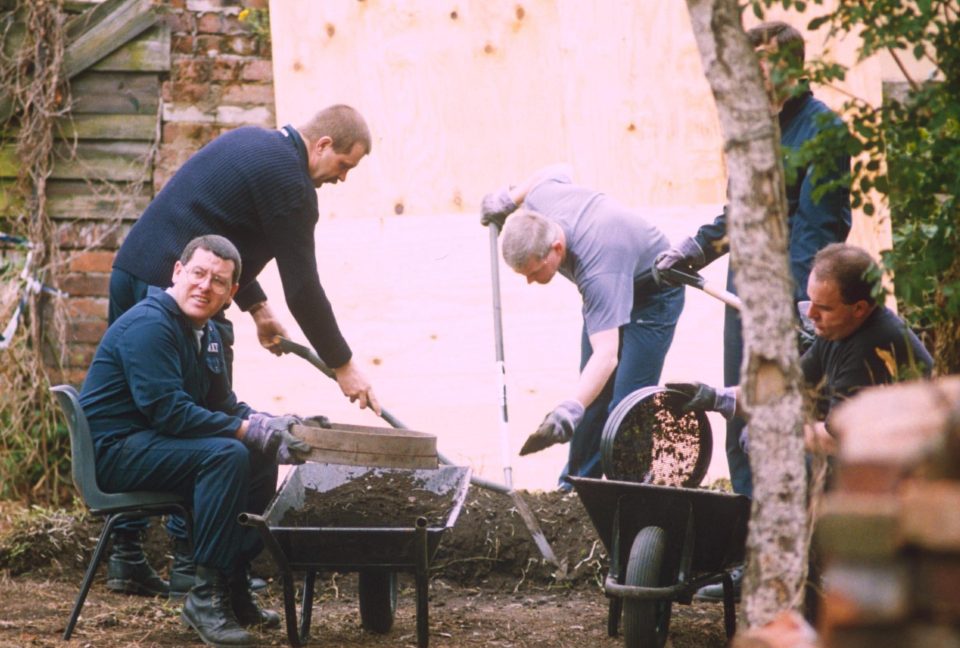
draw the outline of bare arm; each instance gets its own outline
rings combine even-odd
[[[598,396],[617,367],[619,346],[619,332],[617,328],[597,332],[588,337],[592,348],[592,354],[580,374],[575,393],[575,399],[586,407],[590,405]]]
[[[257,331],[257,335],[261,345],[275,355],[279,356],[283,354],[279,346],[275,341],[278,336],[289,337],[285,329],[275,316],[267,301],[262,301],[250,307],[249,312],[255,323]]]

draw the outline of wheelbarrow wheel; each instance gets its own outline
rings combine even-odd
[[[623,606],[623,633],[626,648],[661,648],[665,645],[668,634],[672,601],[631,598],[625,598]],[[661,576],[667,536],[662,528],[650,526],[641,530],[634,539],[628,561],[624,583],[629,586],[658,587],[662,585]]]
[[[396,572],[390,571],[361,571],[359,575],[358,594],[362,627],[366,630],[378,634],[386,634],[392,629],[396,609],[398,589],[398,581]]]

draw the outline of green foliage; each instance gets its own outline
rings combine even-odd
[[[243,8],[238,15],[239,20],[248,26],[251,31],[263,48],[261,51],[269,50],[271,43],[271,35],[269,9],[265,8]]]
[[[826,30],[831,39],[860,38],[859,60],[885,50],[898,62],[909,56],[928,63],[935,73],[928,79],[903,78],[911,88],[905,99],[888,98],[878,107],[858,99],[850,99],[843,109],[849,132],[828,131],[798,151],[791,152],[787,167],[830,157],[830,153],[842,150],[854,157],[851,192],[853,206],[872,216],[881,201],[890,209],[893,233],[893,248],[882,253],[883,264],[895,276],[895,292],[902,315],[921,333],[935,357],[939,374],[960,372],[960,0],[918,0],[906,3],[901,0],[839,0],[835,9],[810,21],[809,30]],[[809,60],[804,72],[813,83],[827,84],[844,78],[842,66]],[[750,0],[749,5],[758,16],[775,4],[797,8],[801,3],[789,0]],[[822,0],[813,0],[812,5],[822,5]]]

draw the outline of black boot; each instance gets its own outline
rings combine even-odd
[[[177,601],[182,600],[193,586],[195,582],[196,572],[196,566],[193,560],[193,556],[189,542],[183,539],[175,539],[173,545],[173,560],[170,573],[169,588],[169,599]]]
[[[150,596],[167,596],[169,591],[169,583],[160,577],[147,561],[143,551],[139,531],[114,531],[107,573],[107,587],[111,591]]]
[[[280,616],[277,612],[260,607],[256,596],[251,589],[249,576],[246,569],[241,569],[231,575],[229,583],[232,607],[241,626],[252,627],[277,628],[280,624]]]
[[[198,633],[203,642],[212,646],[251,646],[257,643],[256,637],[240,627],[231,605],[229,587],[226,574],[214,569],[197,566],[195,584],[186,597],[181,615],[183,620]]]

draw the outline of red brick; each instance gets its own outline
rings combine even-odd
[[[194,36],[190,35],[173,34],[171,38],[171,54],[193,54],[196,50],[196,42]]]
[[[184,122],[164,122],[162,129],[162,141],[165,145],[182,146],[186,145],[192,148],[198,148],[213,139],[216,135],[216,128],[210,124],[200,124]]]
[[[162,17],[162,21],[169,26],[173,34],[192,34],[196,28],[196,21],[195,16],[192,12],[184,11],[169,11]]]
[[[221,31],[225,34],[230,35],[236,35],[249,33],[250,29],[248,24],[240,21],[237,16],[224,16],[223,18]]]
[[[182,58],[178,57],[173,62],[171,78],[174,82],[190,82],[201,83],[208,82],[211,78],[211,74],[213,67],[213,62],[208,58]]]
[[[196,36],[195,43],[195,51],[201,54],[210,55],[214,53],[229,52],[224,47],[221,36],[209,34]]]
[[[211,79],[218,82],[230,82],[238,80],[242,63],[240,60],[223,57],[218,57],[214,62],[211,75]]]
[[[268,9],[268,0],[242,0],[241,4],[244,7],[254,9]]]
[[[105,274],[68,274],[61,279],[58,287],[72,296],[86,296],[103,297],[108,295],[109,281],[109,275]]]
[[[224,32],[224,15],[214,12],[207,12],[198,16],[196,20],[196,28],[199,33],[204,34],[216,34]]]
[[[837,490],[848,492],[873,493],[892,493],[897,490],[904,475],[902,467],[892,464],[869,462],[858,462],[854,463],[840,463],[837,472]]]
[[[227,86],[224,90],[222,97],[223,102],[229,104],[251,104],[262,105],[274,103],[274,89],[272,84],[238,84],[240,85]]]
[[[935,618],[951,619],[956,625],[960,619],[960,560],[960,556],[954,555],[923,553],[918,556],[914,570],[914,601],[918,609]]]
[[[273,74],[272,61],[267,59],[254,59],[246,62],[243,67],[241,79],[245,81],[250,81],[273,82]]]
[[[75,320],[69,323],[67,327],[67,338],[70,343],[76,342],[98,344],[107,328],[107,321],[100,319],[95,320]]]
[[[70,259],[69,268],[69,272],[83,272],[110,273],[112,266],[115,252],[111,251],[89,251],[77,254]]]
[[[92,362],[94,356],[96,351],[96,344],[82,343],[72,343],[68,345],[66,357],[66,366],[86,370]]]
[[[82,384],[86,375],[89,362],[82,366],[82,368],[78,365],[71,368],[58,369],[55,365],[57,363],[48,363],[48,376],[52,385],[65,384],[69,384],[78,387]]]
[[[204,83],[180,82],[175,82],[171,84],[170,93],[170,100],[174,102],[193,103],[198,103],[207,99],[211,99],[214,94],[215,87],[210,84]]]
[[[936,551],[947,551],[960,553],[960,482],[943,480],[939,481],[924,481],[914,480],[905,485],[902,496],[903,501],[902,525],[904,537],[909,544]]]
[[[79,298],[71,298],[66,300],[66,316],[71,319],[78,318],[101,318],[105,320],[108,315],[108,299],[95,297],[83,297]]]

